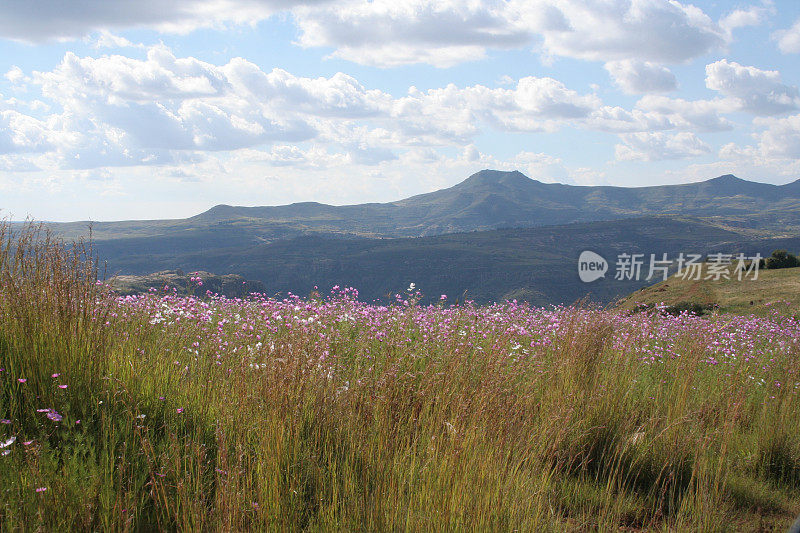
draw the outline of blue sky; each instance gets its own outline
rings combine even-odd
[[[5,216],[46,220],[101,220],[186,217],[218,204],[272,205],[311,200],[334,204],[389,201],[453,185],[481,168],[516,169],[539,181],[634,186],[699,181],[730,172],[749,180],[781,184],[800,177],[800,1],[684,2],[661,0],[383,0],[365,1],[235,0],[112,1],[102,0],[13,0],[0,5],[0,208]]]

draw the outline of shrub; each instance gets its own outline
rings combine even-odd
[[[764,266],[767,269],[772,269],[791,268],[800,266],[800,261],[795,255],[790,253],[785,250],[776,250],[772,252],[771,256],[765,259]]]

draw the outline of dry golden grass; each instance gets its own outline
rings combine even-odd
[[[673,305],[682,302],[716,305],[721,313],[767,315],[778,309],[780,313],[793,312],[800,307],[800,268],[787,268],[789,269],[761,270],[756,280],[747,278],[740,281],[735,278],[715,280],[687,280],[673,274],[667,281],[661,282],[634,293],[619,302],[618,308],[622,310],[630,310],[638,304],[661,304]]]

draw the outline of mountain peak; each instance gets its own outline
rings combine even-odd
[[[739,178],[732,174],[725,174],[711,179],[707,182],[718,183],[724,183],[729,184],[746,182],[746,180]]]
[[[459,187],[469,187],[493,185],[520,186],[528,186],[534,183],[539,183],[516,170],[512,171],[504,171],[485,169],[470,176],[465,180],[456,186]]]

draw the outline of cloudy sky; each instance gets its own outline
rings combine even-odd
[[[388,201],[453,185],[482,168],[517,169],[540,181],[635,186],[696,181],[731,172],[745,179],[781,184],[800,178],[800,8],[798,0],[699,1],[692,4],[669,0],[153,0],[10,0],[0,3],[0,204],[4,216],[45,220],[99,220],[188,217],[217,204],[272,205],[311,200],[334,204]]]

